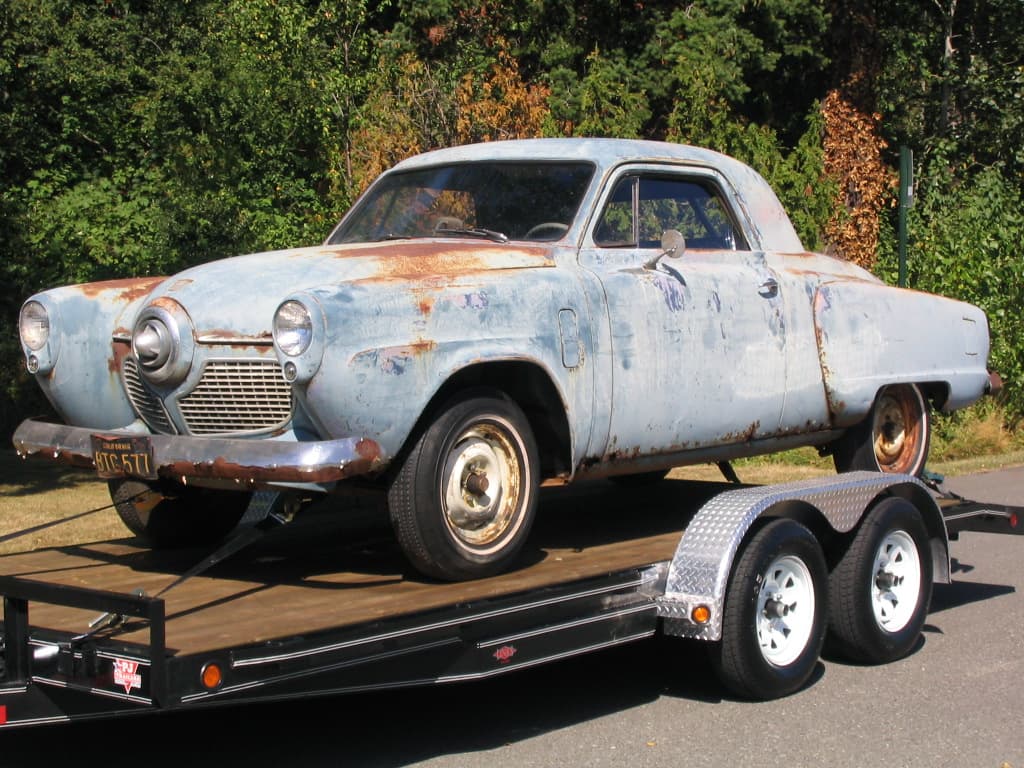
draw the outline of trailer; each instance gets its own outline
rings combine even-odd
[[[919,640],[934,583],[950,581],[949,541],[965,531],[1020,534],[1019,508],[970,501],[912,476],[853,471],[828,478],[766,486],[671,480],[641,488],[602,482],[545,490],[537,526],[517,568],[496,577],[456,583],[434,582],[412,573],[370,497],[348,515],[312,508],[287,525],[278,494],[259,494],[237,530],[216,550],[151,551],[126,538],[23,552],[0,557],[4,611],[0,634],[0,727],[15,727],[464,681],[487,678],[660,634],[707,641],[716,670],[726,688],[746,699],[786,696],[807,684],[825,641],[841,654],[865,663],[886,663],[908,654]]]

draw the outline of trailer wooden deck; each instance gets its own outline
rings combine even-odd
[[[603,481],[543,490],[534,531],[517,568],[497,577],[455,584],[428,582],[409,570],[391,535],[381,509],[365,501],[356,514],[346,514],[337,501],[305,512],[294,523],[272,532],[246,550],[165,593],[167,646],[170,654],[191,654],[375,621],[565,583],[671,559],[687,522],[706,500],[732,486],[723,483],[670,480],[645,489],[627,488]],[[127,538],[0,556],[0,573],[57,584],[127,593],[139,588],[154,596],[208,554],[207,550],[148,551]],[[54,605],[32,604],[31,625],[74,633],[85,632],[95,614]],[[129,627],[119,630],[119,641],[146,643],[147,630]]]

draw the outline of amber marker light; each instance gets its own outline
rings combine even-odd
[[[217,663],[208,663],[201,669],[201,682],[204,687],[209,690],[213,690],[219,687],[223,681],[221,669]]]
[[[697,605],[691,612],[691,619],[697,624],[705,624],[711,619],[711,611],[709,607],[705,605]]]

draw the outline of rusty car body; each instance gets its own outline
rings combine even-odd
[[[358,482],[385,491],[396,536],[414,567],[444,580],[476,577],[507,568],[530,530],[540,483],[600,477],[655,481],[674,465],[715,462],[813,444],[834,454],[837,468],[921,473],[928,450],[929,409],[954,410],[976,401],[989,388],[987,320],[979,308],[950,298],[894,288],[848,262],[806,251],[773,191],[755,170],[722,154],[684,145],[608,139],[539,139],[441,149],[403,161],[372,184],[321,245],[225,258],[167,277],[59,287],[31,296],[21,311],[24,358],[63,423],[25,420],[13,438],[19,452],[97,468],[107,478],[123,521],[155,545],[223,535],[242,515],[255,489],[337,493]]]

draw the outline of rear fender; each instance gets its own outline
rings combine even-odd
[[[881,387],[895,383],[944,384],[948,394],[942,406],[947,412],[967,406],[983,396],[990,376],[986,368],[989,346],[987,318],[979,308],[957,300],[869,282],[853,281],[822,284],[816,291],[813,304],[815,332],[828,404],[835,427],[849,427],[867,415]]]

